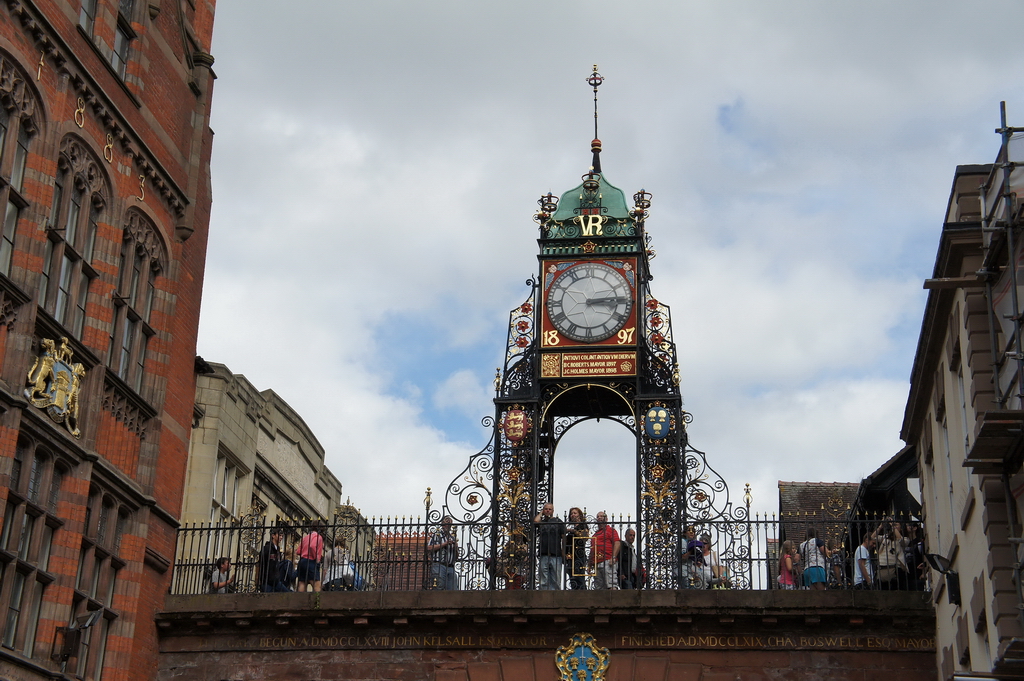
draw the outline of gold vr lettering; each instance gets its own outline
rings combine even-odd
[[[607,216],[597,215],[581,215],[572,219],[578,221],[581,226],[582,236],[603,236],[603,225],[607,220]]]

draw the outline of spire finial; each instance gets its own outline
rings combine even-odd
[[[592,172],[597,173],[601,173],[600,157],[601,143],[598,137],[598,88],[603,82],[604,78],[598,73],[598,66],[594,63],[592,73],[586,82],[593,87],[594,97],[594,140],[592,141],[593,163]]]
[[[594,63],[592,74],[587,80],[588,84],[592,86],[594,94],[594,114],[595,132],[594,137],[598,139],[598,88],[603,82],[604,78],[598,73],[598,66]]]

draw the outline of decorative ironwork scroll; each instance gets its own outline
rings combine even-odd
[[[530,395],[535,389],[536,372],[534,367],[537,349],[536,336],[536,311],[535,298],[537,286],[536,280],[532,277],[525,282],[531,289],[531,294],[522,304],[510,312],[508,334],[503,379],[499,376],[496,380],[497,397],[524,397]]]
[[[589,224],[581,222],[579,217],[563,221],[548,221],[545,225],[544,232],[545,238],[558,239],[575,239],[594,235],[586,233]],[[609,218],[602,216],[601,227],[601,236],[610,237],[635,237],[637,233],[635,224],[632,220]],[[580,209],[574,209],[574,213],[579,213]],[[593,228],[589,231],[594,232]]]
[[[259,507],[254,504],[240,519],[239,524],[240,560],[235,562],[255,563],[260,555],[261,545],[264,540],[264,527],[266,520]],[[240,593],[254,593],[258,591],[256,580],[249,580],[241,583],[237,588]]]
[[[733,505],[725,480],[709,464],[705,453],[691,447],[687,439],[683,453],[686,473],[685,502],[684,512],[687,525],[694,526],[698,534],[710,534],[712,543],[719,555],[719,560],[730,576],[730,587],[744,589],[750,588],[753,577],[751,573],[752,532],[749,505]]]
[[[685,518],[681,501],[684,479],[681,452],[685,442],[685,423],[680,406],[680,402],[678,398],[659,400],[637,400],[637,407],[644,420],[637,429],[637,472],[640,490],[639,494],[640,538],[643,548],[644,562],[648,575],[648,587],[657,589],[672,588],[676,585],[682,548],[682,531]],[[665,413],[663,424],[665,432],[659,432],[657,437],[648,434],[647,419],[652,411],[660,422],[661,412]]]
[[[494,419],[488,416],[481,420],[483,427],[492,429],[492,437],[485,447],[471,457],[466,467],[448,486],[442,509],[432,509],[428,516],[428,523],[438,523],[444,515],[450,515],[460,523],[479,523],[490,517],[493,502],[492,493],[494,478],[494,437],[493,433]]]
[[[645,383],[645,392],[652,392],[677,394],[680,380],[670,314],[670,308],[647,293],[645,297],[644,309],[643,336],[646,350],[642,355],[644,360],[642,376]]]
[[[521,439],[511,439],[504,429],[496,429],[496,489],[494,503],[496,527],[494,554],[497,558],[496,578],[504,580],[508,588],[521,588],[533,573],[530,559],[532,544],[532,519],[535,514],[535,482],[538,478],[535,454],[538,437],[533,425],[538,422],[537,403],[530,403],[522,405],[499,406],[500,419],[504,422],[515,415],[531,426]]]

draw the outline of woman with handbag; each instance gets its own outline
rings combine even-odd
[[[587,575],[587,547],[590,537],[589,528],[582,510],[577,507],[571,507],[569,513],[564,547],[565,563],[569,568],[569,588],[573,590],[585,590]]]
[[[905,551],[908,541],[901,531],[901,524],[893,521],[890,515],[880,527],[877,546],[878,568],[877,576],[878,588],[884,590],[906,590],[908,586],[908,572],[905,560]]]

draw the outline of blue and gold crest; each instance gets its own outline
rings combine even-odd
[[[556,656],[556,665],[561,675],[561,681],[604,681],[606,672],[610,662],[608,648],[598,648],[592,635],[587,633],[577,633],[571,638],[569,646],[559,646]]]
[[[69,348],[67,338],[62,337],[60,347],[51,339],[41,340],[42,352],[35,360],[28,374],[27,381],[29,387],[24,390],[25,397],[37,408],[45,409],[52,420],[57,423],[63,423],[74,438],[80,438],[81,434],[78,427],[79,397],[82,381],[87,373],[82,363],[72,363],[73,351]]]
[[[668,408],[663,406],[652,406],[646,413],[643,421],[645,434],[650,438],[656,440],[664,439],[668,435],[672,425],[670,412]]]

